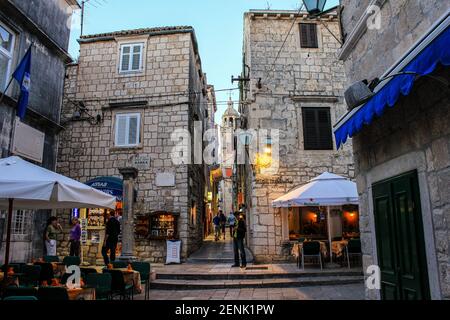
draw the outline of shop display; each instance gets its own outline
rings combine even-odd
[[[150,238],[163,239],[171,239],[176,238],[177,234],[176,235],[177,216],[170,213],[158,213],[152,215],[150,219]]]

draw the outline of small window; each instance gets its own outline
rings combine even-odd
[[[140,119],[141,115],[138,113],[134,113],[132,114],[120,114],[116,115],[116,121],[115,125],[116,127],[115,134],[116,132],[115,141],[115,145],[118,147],[131,147],[138,146],[140,142]]]
[[[137,72],[142,71],[143,67],[143,49],[144,45],[141,43],[137,44],[127,44],[121,46],[120,61],[120,66],[119,70],[123,73],[128,72]]]
[[[303,126],[304,146],[305,150],[333,150],[333,146],[331,125],[330,108],[302,108],[303,120]]]
[[[304,48],[318,48],[318,46],[317,25],[312,23],[301,23],[300,26],[300,33],[301,47]]]
[[[10,77],[11,69],[11,65],[13,57],[14,47],[14,37],[13,33],[9,31],[6,27],[0,24],[0,89],[1,93],[6,87],[7,82]]]
[[[32,213],[32,211],[24,210],[18,210],[13,212],[11,231],[12,235],[27,235],[30,228],[29,224],[31,219]]]

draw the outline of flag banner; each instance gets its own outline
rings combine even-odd
[[[22,120],[24,119],[28,104],[29,94],[31,83],[31,79],[30,75],[31,71],[31,50],[32,46],[30,46],[28,50],[12,76],[18,83],[20,86],[20,96],[18,101],[17,112],[17,116]]]

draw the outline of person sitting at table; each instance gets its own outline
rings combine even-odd
[[[56,256],[57,240],[57,235],[58,233],[63,231],[61,226],[58,222],[58,218],[53,216],[48,219],[44,234],[44,238],[46,249],[47,255],[50,256]]]
[[[81,233],[81,229],[78,218],[74,217],[72,220],[72,224],[73,226],[70,231],[69,239],[70,245],[70,256],[80,256],[80,245]]]
[[[106,224],[105,238],[103,244],[102,250],[102,254],[104,262],[107,267],[111,261],[115,261],[115,257],[117,245],[121,227],[118,218],[119,215],[117,211],[115,211],[113,216],[110,216]],[[110,257],[108,257],[108,249],[110,252]]]

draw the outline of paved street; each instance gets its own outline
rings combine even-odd
[[[364,300],[364,289],[363,284],[352,285],[332,286],[302,287],[303,288],[273,288],[243,289],[229,289],[207,290],[187,290],[183,291],[167,290],[150,290],[150,300],[237,300],[235,299],[244,300],[248,299],[253,300]],[[144,299],[144,295],[140,295],[134,298],[139,301]]]

